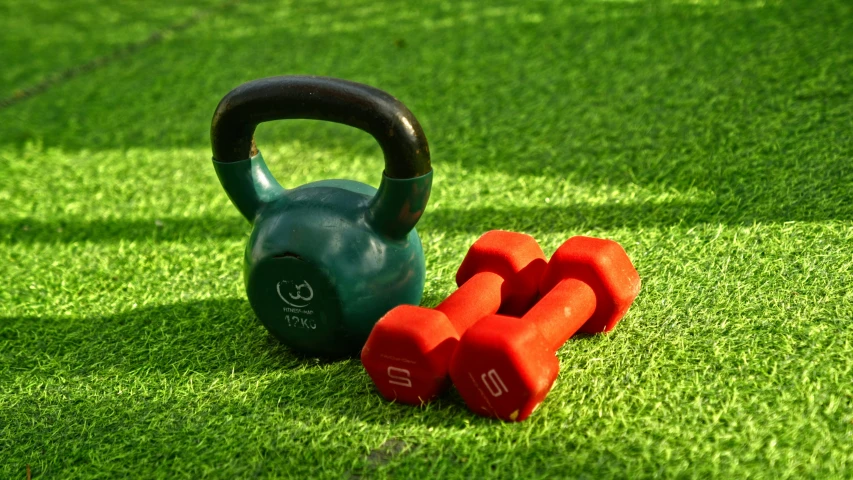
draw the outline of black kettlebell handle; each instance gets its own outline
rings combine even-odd
[[[419,177],[431,171],[429,147],[421,126],[408,108],[392,96],[383,91],[366,85],[334,78],[311,76],[279,76],[250,81],[233,90],[221,100],[214,114],[211,127],[211,137],[214,161],[225,163],[236,162],[249,159],[257,153],[253,139],[255,128],[262,122],[285,119],[315,119],[345,124],[362,130],[372,135],[382,148],[385,159],[385,175],[390,178],[403,179]]]

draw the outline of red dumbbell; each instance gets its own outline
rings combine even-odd
[[[504,231],[490,231],[481,236],[470,248],[457,272],[456,281],[459,288],[434,309],[405,305],[394,308],[378,321],[367,340],[361,354],[362,363],[383,396],[387,399],[417,405],[428,402],[449,387],[448,369],[450,360],[462,333],[481,318],[499,311],[508,315],[521,315],[537,298],[539,281],[547,263],[545,255],[534,239],[529,235]]]
[[[456,387],[471,410],[479,414],[511,421],[521,421],[528,417],[546,396],[558,375],[559,361],[554,353],[576,332],[593,333],[608,332],[624,315],[641,288],[639,275],[622,247],[614,241],[578,236],[565,241],[552,256],[540,284],[541,299],[520,319],[497,315],[484,318],[463,335],[451,362],[450,375]]]

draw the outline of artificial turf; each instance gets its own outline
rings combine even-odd
[[[0,6],[0,97],[13,98],[0,113],[0,478],[36,478],[315,477],[330,478],[612,478],[840,478],[853,476],[853,143],[853,11],[848,1],[480,2],[273,1],[233,2],[164,2],[7,2]],[[562,373],[551,394],[528,421],[510,425],[472,415],[455,392],[421,409],[381,400],[357,359],[330,361],[298,357],[276,343],[256,320],[242,290],[240,257],[250,229],[220,188],[210,162],[208,128],[213,109],[225,92],[245,81],[275,74],[331,75],[374,85],[395,95],[416,113],[430,141],[435,175],[432,199],[418,227],[428,260],[424,305],[435,305],[452,290],[455,270],[472,241],[489,228],[517,230],[534,234],[549,255],[569,235],[587,234],[621,241],[643,277],[642,291],[623,322],[608,336],[573,338],[559,351]],[[382,154],[368,135],[345,127],[302,120],[261,125],[256,143],[285,187],[334,176],[378,184]]]

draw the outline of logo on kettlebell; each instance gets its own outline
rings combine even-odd
[[[276,289],[279,296],[284,302],[293,307],[298,308],[303,308],[308,306],[314,295],[312,287],[305,281],[298,285],[294,282],[289,280],[284,280],[277,284]],[[286,295],[284,294],[282,290],[286,291]],[[281,287],[284,283],[284,289]]]

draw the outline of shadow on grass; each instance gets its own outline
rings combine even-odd
[[[47,221],[32,219],[21,219],[13,221],[0,221],[0,243],[12,244],[27,243],[62,243],[85,242],[105,243],[123,241],[161,242],[194,241],[205,239],[237,239],[248,236],[252,227],[244,220],[236,215],[228,218],[207,217],[134,219],[77,220],[73,218],[58,219],[54,221]]]
[[[791,204],[763,200],[753,203],[731,201],[725,204],[721,201],[624,204],[577,204],[566,206],[552,205],[506,208],[487,207],[466,209],[444,207],[433,210],[428,209],[417,228],[422,232],[437,232],[479,234],[490,229],[510,229],[535,234],[542,232],[574,232],[588,230],[623,228],[662,227],[674,225],[693,226],[703,224],[748,225],[757,223],[770,224],[797,221],[853,220],[853,212],[847,206],[826,202],[816,206],[809,203]],[[78,220],[71,218],[49,221],[26,219],[0,221],[0,242],[8,245],[34,243],[65,243],[82,242],[105,243],[124,241],[151,242],[189,242],[210,239],[234,240],[248,237],[252,227],[235,214],[226,218],[210,216],[185,218]]]
[[[366,421],[386,422],[390,418],[400,418],[419,415],[419,410],[386,402],[381,399],[357,358],[326,359],[296,355],[270,335],[255,318],[247,302],[242,299],[218,299],[138,308],[111,315],[84,317],[0,317],[0,372],[5,376],[25,375],[30,379],[59,376],[79,382],[100,382],[101,377],[123,385],[138,376],[164,375],[179,383],[185,382],[187,376],[200,374],[210,380],[227,378],[256,388],[259,381],[266,385],[255,392],[259,401],[270,408],[283,403],[289,408],[319,409],[328,415],[358,417]],[[464,404],[456,395],[426,407],[463,413]],[[436,301],[426,297],[425,302]]]
[[[131,309],[112,314],[83,317],[0,317],[0,338],[9,345],[2,353],[3,362],[17,370],[30,370],[45,366],[44,359],[50,358],[50,368],[63,370],[78,375],[87,375],[101,370],[117,368],[126,371],[145,369],[155,372],[181,371],[186,372],[243,371],[251,365],[258,366],[257,356],[261,354],[269,367],[277,361],[288,365],[296,360],[282,348],[269,348],[272,342],[261,325],[256,321],[247,302],[235,299],[197,301]]]

